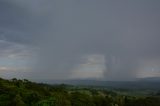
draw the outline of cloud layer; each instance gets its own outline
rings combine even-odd
[[[103,78],[109,80],[131,80],[140,77],[150,76],[151,71],[146,71],[146,62],[150,67],[151,69],[156,68],[156,73],[160,73],[158,66],[160,62],[154,59],[160,59],[160,50],[159,46],[160,32],[160,12],[159,1],[141,0],[127,1],[123,0],[111,1],[99,0],[101,1],[91,0],[60,0],[62,1],[54,0],[13,0],[15,1],[7,0],[1,0],[0,12],[1,16],[0,20],[1,40],[9,42],[13,42],[31,48],[26,50],[36,51],[37,55],[34,59],[36,64],[29,66],[33,68],[30,74],[30,78],[43,79],[67,79],[76,76],[78,78],[85,73],[91,72],[85,77],[97,77],[92,73],[98,66]],[[90,57],[97,55],[96,60],[104,61],[99,63],[95,63],[95,67],[90,66],[86,66],[87,62],[94,59]],[[157,66],[150,65],[150,61],[154,61]],[[5,46],[1,46],[1,51],[6,51]],[[82,70],[87,70],[82,74],[80,74]],[[83,61],[88,58],[90,60]],[[15,50],[19,47],[13,48]],[[31,52],[27,54],[32,54]]]

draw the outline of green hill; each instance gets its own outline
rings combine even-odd
[[[23,80],[19,80],[15,78],[11,79],[13,80],[8,80],[0,79],[0,106],[160,106],[160,98],[158,95],[158,93],[154,95],[150,96],[139,97],[126,95],[122,95],[118,93],[111,91],[103,89],[104,88],[99,89],[92,87],[84,87],[68,85],[63,84],[57,85],[51,85],[39,83],[32,82],[25,79]]]

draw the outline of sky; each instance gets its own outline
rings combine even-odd
[[[7,78],[11,78],[15,77],[20,78],[26,78],[32,80],[48,80],[87,79],[110,80],[126,80],[124,81],[133,80],[137,78],[154,77],[160,77],[160,23],[160,0],[1,0],[0,3],[0,77]]]

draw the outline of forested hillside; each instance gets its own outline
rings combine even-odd
[[[15,78],[11,80],[8,80],[0,79],[0,106],[160,106],[160,98],[159,93],[153,95],[143,96],[137,96],[121,95],[109,90],[92,88],[83,87],[60,84],[62,85],[53,85],[43,84],[31,82],[25,79],[23,80],[19,80]]]

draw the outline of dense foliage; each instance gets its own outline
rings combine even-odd
[[[15,78],[11,80],[8,80],[0,79],[0,106],[160,106],[160,99],[159,92],[155,95],[144,97],[133,96],[121,95],[114,92],[102,89],[87,88],[65,85],[64,84],[60,85],[51,85],[35,83],[29,81],[25,79],[23,80],[18,80]]]

